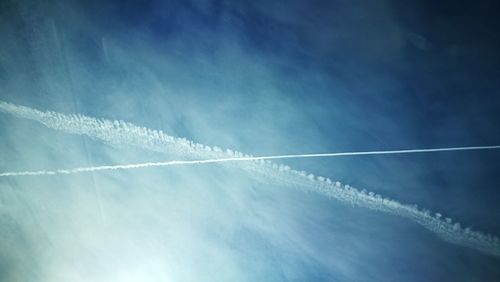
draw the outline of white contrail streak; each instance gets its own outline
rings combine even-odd
[[[493,145],[491,146],[478,146],[456,147],[431,148],[421,149],[414,149],[394,150],[372,151],[341,152],[327,153],[301,154],[279,155],[275,156],[271,156],[257,157],[257,159],[276,159],[299,158],[304,158],[329,157],[348,156],[371,155],[403,154],[416,153],[440,152],[451,151],[481,150],[500,149],[500,145]]]
[[[248,160],[250,159],[230,158],[225,159],[220,159],[198,160],[178,160],[162,162],[151,162],[134,164],[116,165],[85,167],[75,168],[69,169],[47,170],[32,171],[12,172],[8,172],[0,173],[0,177],[13,176],[37,176],[46,175],[69,174],[100,171],[107,170],[134,169],[152,167],[172,166],[177,165],[202,164],[235,161],[239,161]]]
[[[0,177],[13,176],[36,176],[47,175],[68,174],[108,170],[129,169],[134,169],[152,167],[157,167],[179,165],[203,164],[229,162],[244,161],[254,161],[276,159],[309,158],[329,157],[348,156],[371,155],[399,154],[435,152],[452,151],[477,150],[483,150],[500,149],[500,145],[495,145],[493,146],[481,146],[459,147],[429,148],[431,149],[414,149],[396,150],[374,151],[345,152],[327,153],[303,154],[274,155],[272,156],[246,157],[225,158],[215,159],[193,160],[178,160],[162,162],[151,162],[132,164],[84,167],[69,169],[31,171],[9,172],[0,173]]]
[[[195,160],[181,161],[174,161],[169,165],[178,164],[220,162],[225,162],[245,160],[255,160],[250,162],[238,162],[238,167],[260,175],[279,183],[302,188],[308,191],[312,191],[348,204],[379,211],[409,219],[417,223],[436,234],[444,240],[459,245],[469,247],[493,255],[500,256],[500,243],[497,237],[461,227],[459,223],[452,223],[450,218],[442,218],[440,213],[431,214],[430,211],[411,205],[401,203],[370,192],[361,191],[348,185],[344,186],[327,178],[292,169],[287,166],[271,163],[269,159],[300,157],[327,157],[347,155],[353,155],[413,153],[444,151],[495,149],[499,146],[463,147],[409,150],[314,154],[254,157],[229,150],[223,151],[217,147],[210,147],[181,138],[172,137],[160,131],[145,128],[121,121],[112,121],[101,119],[97,119],[81,115],[67,115],[50,111],[44,112],[27,107],[0,101],[0,111],[19,117],[35,121],[53,129],[69,133],[83,135],[114,145],[129,145],[152,151],[176,155]],[[26,172],[22,175],[47,175],[90,171],[96,168],[78,168],[67,170]],[[164,165],[171,162],[132,165],[110,166],[101,167],[97,170],[129,168]]]

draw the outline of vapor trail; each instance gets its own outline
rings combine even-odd
[[[313,191],[347,204],[379,211],[409,219],[417,223],[436,234],[445,241],[471,248],[493,255],[500,256],[500,243],[498,237],[461,227],[459,223],[453,223],[450,218],[443,219],[440,213],[431,214],[429,210],[423,209],[386,198],[371,192],[360,191],[348,185],[342,185],[327,178],[292,169],[287,166],[272,163],[268,159],[277,159],[278,156],[260,157],[254,157],[230,150],[223,151],[217,147],[211,147],[196,143],[183,138],[178,138],[167,135],[161,131],[153,130],[122,121],[112,121],[101,119],[97,119],[81,115],[69,115],[48,111],[44,112],[27,107],[0,101],[0,111],[19,117],[35,121],[53,129],[69,133],[83,135],[114,145],[125,145],[134,146],[144,149],[196,160],[180,161],[174,162],[187,162],[200,163],[223,159],[252,159],[252,162],[237,162],[238,167],[282,184],[301,188],[307,191]],[[479,147],[464,147],[429,149],[389,151],[375,151],[370,154],[385,154],[431,152],[438,151],[495,149],[499,146],[481,146]],[[71,170],[24,172],[24,175],[35,175],[65,173],[71,173]],[[328,153],[326,154],[312,154],[298,155],[294,157],[320,157],[345,155],[348,153]],[[365,155],[371,152],[352,152],[351,155]],[[76,168],[83,172],[92,168]],[[291,158],[293,155],[285,155],[280,158]],[[145,163],[138,166],[146,166]]]
[[[370,155],[399,154],[418,153],[452,151],[477,150],[500,149],[500,145],[495,145],[493,146],[481,146],[459,147],[432,148],[426,149],[387,150],[383,151],[369,151],[347,152],[325,153],[276,155],[270,156],[248,157],[223,158],[217,159],[191,160],[178,160],[162,162],[151,162],[132,164],[83,167],[70,169],[47,170],[33,171],[9,172],[0,173],[0,177],[13,176],[36,176],[45,175],[68,174],[87,172],[92,172],[106,170],[131,169],[179,165],[203,164],[229,162],[244,161],[254,161],[276,159],[307,158],[330,157],[347,156]]]
[[[37,176],[46,175],[69,174],[109,170],[130,169],[134,169],[152,167],[170,166],[177,165],[199,164],[214,163],[233,161],[241,161],[246,159],[234,158],[229,158],[225,159],[220,159],[198,160],[188,160],[186,161],[180,160],[161,162],[151,162],[134,164],[116,165],[85,167],[75,168],[69,169],[47,170],[32,171],[10,172],[0,173],[0,177],[13,176]]]
[[[371,155],[401,154],[418,153],[438,152],[451,151],[481,150],[500,149],[500,145],[494,145],[490,146],[477,146],[455,147],[432,148],[420,149],[412,149],[394,150],[372,151],[366,151],[344,152],[325,153],[303,154],[298,154],[282,155],[272,156],[256,157],[256,159],[276,159],[299,158],[333,157],[342,156],[348,156]]]

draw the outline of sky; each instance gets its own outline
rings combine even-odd
[[[198,143],[258,156],[268,155],[489,145],[500,145],[500,80],[500,36],[495,27],[499,25],[497,1],[216,1],[40,1],[0,1],[0,101],[39,110],[124,121]],[[290,183],[259,166],[205,164],[61,175],[0,178],[0,281],[500,281],[500,257],[446,241],[437,234],[406,218],[352,205]],[[276,162],[320,176],[439,213],[477,231],[500,236],[499,150],[282,160]],[[46,127],[39,122],[0,111],[0,172],[65,169],[77,167],[193,159],[183,150],[157,148],[143,140],[132,142]]]

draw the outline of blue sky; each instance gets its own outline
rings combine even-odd
[[[493,1],[466,3],[454,1],[376,1],[251,1],[51,1],[6,1],[0,5],[0,100],[39,109],[126,121],[200,143],[258,155],[500,144],[499,119],[500,36],[496,33],[498,4]],[[227,166],[225,165],[150,169],[62,176],[0,179],[0,281],[201,281],[496,281],[500,275],[498,258],[449,243],[411,221],[357,207],[353,207]],[[440,213],[476,230],[499,235],[499,151],[288,160],[281,163]],[[125,145],[118,146],[46,128],[39,124],[0,113],[1,171],[52,169],[95,165],[183,159],[183,154],[163,154]]]

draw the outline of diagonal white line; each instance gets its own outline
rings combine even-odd
[[[458,151],[475,150],[487,150],[500,149],[500,145],[494,145],[491,146],[450,147],[421,149],[390,150],[380,151],[369,151],[347,152],[324,153],[275,155],[269,156],[247,157],[220,158],[216,159],[190,160],[178,160],[162,162],[151,162],[131,164],[113,165],[99,166],[83,167],[67,169],[31,171],[9,172],[0,173],[0,177],[13,176],[34,176],[49,175],[66,174],[101,171],[105,170],[134,169],[152,167],[157,167],[179,165],[203,164],[229,162],[246,161],[252,161],[278,159],[307,158],[335,157],[346,156],[375,155],[400,154],[421,153]]]

